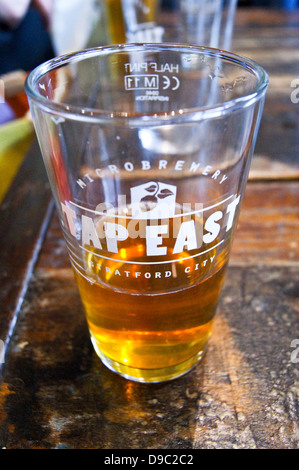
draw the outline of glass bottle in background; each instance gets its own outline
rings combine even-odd
[[[219,48],[229,50],[231,46],[235,13],[237,4],[237,0],[179,0],[179,19],[177,23],[177,32],[176,34],[178,42],[182,42],[209,47]],[[167,31],[166,33],[166,42],[167,40]]]

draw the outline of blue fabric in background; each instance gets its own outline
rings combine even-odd
[[[53,57],[54,53],[49,33],[46,29],[42,18],[37,10],[30,8],[22,21],[17,28],[13,29],[2,23],[0,17],[0,74],[8,73],[14,70],[21,69],[28,72],[41,63]]]

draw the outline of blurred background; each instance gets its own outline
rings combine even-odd
[[[118,42],[122,39],[123,29],[121,14],[121,0],[0,0],[0,75],[19,69],[26,71],[31,70],[40,63],[56,55],[76,50],[88,46],[100,45],[105,43]],[[249,7],[283,8],[290,10],[298,8],[298,0],[238,0],[238,8]],[[178,8],[179,0],[161,0],[160,6],[162,10],[174,10]],[[143,0],[144,5],[151,4],[157,4],[157,0]],[[116,34],[110,33],[112,28]],[[193,5],[194,0],[189,3]]]
[[[56,56],[90,47],[126,42],[163,42],[165,38],[163,21],[171,17],[170,24],[173,37],[169,35],[169,40],[180,38],[182,42],[190,42],[190,30],[195,29],[194,43],[217,47],[219,38],[227,36],[228,42],[218,46],[229,50],[230,38],[233,32],[233,19],[235,8],[240,9],[263,8],[260,15],[266,15],[265,9],[281,9],[288,10],[290,14],[297,9],[299,0],[237,0],[169,0],[0,0],[0,202],[32,139],[32,125],[26,97],[24,91],[24,84],[26,77],[31,70],[41,63]],[[198,24],[205,24],[205,34],[197,37]],[[211,42],[212,30],[218,22],[216,42]],[[204,21],[197,20],[199,13],[204,17]],[[187,36],[179,35],[184,30]],[[226,21],[229,14],[231,21]]]

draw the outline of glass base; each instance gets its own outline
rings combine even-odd
[[[142,383],[158,383],[173,380],[184,375],[193,369],[202,359],[205,353],[205,349],[198,352],[198,353],[182,363],[169,367],[158,369],[143,369],[133,368],[125,365],[113,360],[105,355],[99,348],[95,340],[91,335],[91,340],[94,347],[95,351],[105,366],[112,371],[129,380]]]

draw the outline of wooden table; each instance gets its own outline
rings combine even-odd
[[[269,71],[270,85],[249,181],[231,257],[229,269],[207,354],[199,366],[184,377],[168,383],[147,385],[128,381],[107,370],[93,352],[77,290],[52,202],[48,183],[36,143],[29,151],[0,209],[1,224],[0,283],[0,339],[5,342],[6,350],[0,385],[0,448],[184,449],[211,448],[299,448],[298,409],[298,385],[299,335],[298,328],[299,296],[299,103],[292,102],[299,94],[291,84],[299,86],[299,12],[282,12],[239,9],[237,17],[233,50],[257,60]]]

